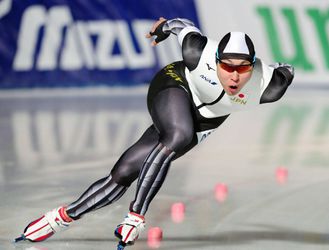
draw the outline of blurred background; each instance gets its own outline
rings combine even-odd
[[[91,1],[73,0],[0,0],[0,174],[1,222],[0,232],[2,243],[22,230],[7,225],[14,215],[23,229],[29,218],[21,214],[20,207],[27,206],[32,217],[58,203],[71,201],[93,181],[107,174],[120,154],[137,139],[151,123],[146,107],[146,97],[148,84],[156,72],[167,63],[181,59],[180,47],[174,35],[156,47],[151,47],[149,40],[145,38],[155,20],[162,16],[166,18],[184,17],[193,21],[209,38],[219,41],[227,32],[240,30],[249,34],[255,44],[256,55],[267,63],[286,62],[295,66],[295,80],[280,102],[232,115],[212,136],[186,156],[175,163],[162,196],[167,201],[184,199],[186,192],[194,197],[210,192],[216,183],[223,180],[241,189],[234,202],[239,205],[254,199],[241,195],[253,190],[250,197],[257,199],[273,193],[273,186],[267,187],[263,182],[271,183],[276,168],[280,166],[298,174],[291,189],[309,182],[316,183],[327,180],[329,137],[329,3],[324,0],[247,0],[222,1],[216,0],[116,0],[112,1],[98,0]],[[195,186],[199,179],[207,180],[209,186]],[[32,194],[41,187],[46,189],[36,197]],[[225,211],[233,211],[235,205],[231,204]],[[128,204],[130,197],[122,203]],[[47,205],[42,201],[49,198]],[[161,202],[154,205],[160,207]]]

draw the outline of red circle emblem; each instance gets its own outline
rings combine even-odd
[[[238,95],[240,98],[244,98],[245,97],[244,94],[242,94],[242,93]]]

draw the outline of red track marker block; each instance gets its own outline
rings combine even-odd
[[[287,169],[282,167],[278,167],[276,170],[276,179],[278,183],[283,184],[287,182],[288,176],[288,171]]]
[[[215,197],[217,201],[222,202],[226,200],[228,193],[228,189],[227,185],[222,183],[218,183],[215,187]]]
[[[185,215],[185,204],[181,202],[176,202],[178,203],[174,203],[171,207],[171,215],[172,221],[176,223],[180,223],[184,221]]]
[[[155,249],[160,247],[163,235],[162,229],[158,227],[151,227],[148,231],[148,235],[147,240],[148,246],[153,249]]]

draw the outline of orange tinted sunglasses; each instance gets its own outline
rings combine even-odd
[[[253,64],[243,65],[234,65],[225,63],[221,61],[219,61],[219,64],[222,69],[230,73],[237,71],[237,73],[242,74],[240,73],[245,73],[252,70],[253,66]]]

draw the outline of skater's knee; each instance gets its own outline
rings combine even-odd
[[[193,129],[189,128],[180,127],[172,130],[165,134],[161,137],[160,141],[165,145],[176,152],[181,150],[191,143],[193,139],[194,133]]]
[[[125,164],[121,164],[120,167],[115,168],[111,171],[111,175],[113,179],[117,184],[122,185],[128,187],[138,178],[139,173],[139,169],[138,169],[133,165],[135,164],[129,164],[127,161]]]

